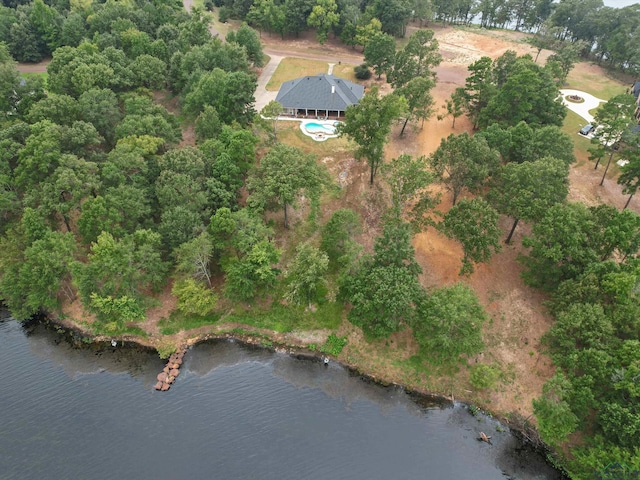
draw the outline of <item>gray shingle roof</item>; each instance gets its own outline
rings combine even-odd
[[[315,110],[337,110],[344,111],[350,105],[357,104],[364,94],[364,86],[327,74],[322,74],[314,76],[307,76],[283,83],[275,99],[285,108],[295,108]],[[335,93],[331,93],[334,86]]]

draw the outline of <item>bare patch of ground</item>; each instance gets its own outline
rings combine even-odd
[[[21,73],[43,73],[47,71],[47,67],[51,60],[52,59],[45,59],[40,62],[36,63],[18,63],[18,71]]]

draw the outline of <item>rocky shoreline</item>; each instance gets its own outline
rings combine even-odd
[[[445,407],[454,405],[454,403],[463,405],[473,413],[480,412],[494,418],[509,429],[512,434],[548,459],[553,457],[554,451],[542,441],[536,429],[521,415],[510,415],[479,408],[463,398],[455,399],[451,396],[408,387],[404,385],[364,371],[356,365],[332,357],[320,352],[311,350],[304,345],[283,344],[274,335],[267,338],[262,334],[256,334],[232,332],[222,332],[220,333],[209,333],[192,337],[180,344],[167,360],[167,364],[157,378],[158,382],[154,387],[157,391],[167,391],[175,381],[188,349],[201,343],[219,340],[236,342],[244,347],[267,350],[288,355],[297,359],[321,363],[326,358],[344,368],[352,375],[359,377],[364,381],[388,388],[397,388],[404,391],[416,403],[425,407],[441,406]],[[44,322],[77,344],[93,343],[110,345],[114,342],[122,347],[139,348],[158,351],[159,345],[150,339],[135,335],[110,336],[94,334],[73,321],[43,315],[33,321]],[[561,474],[566,475],[562,468],[553,465]],[[269,340],[269,345],[265,345],[265,340]]]

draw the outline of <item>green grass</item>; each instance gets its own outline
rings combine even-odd
[[[326,353],[334,356],[338,356],[342,352],[343,348],[347,345],[347,336],[340,337],[332,333],[328,337],[324,345],[320,349],[321,353]]]
[[[318,142],[307,136],[302,133],[299,127],[300,123],[296,121],[282,121],[278,123],[278,140],[282,143],[300,148],[306,153],[314,154],[321,158],[328,156],[334,157],[341,153],[347,153],[351,151],[349,147],[349,141],[345,138],[330,138],[322,142]]]
[[[248,311],[236,312],[224,318],[226,322],[240,323],[258,328],[264,328],[283,333],[290,332],[294,330],[333,329],[337,328],[341,322],[342,310],[342,305],[335,303],[325,303],[320,305],[315,313],[307,310],[303,307],[274,304],[267,308],[255,308]]]
[[[286,57],[281,62],[266,86],[267,91],[278,91],[282,83],[287,81],[306,76],[327,73],[329,63],[317,60],[311,60],[292,57]]]
[[[21,76],[25,78],[26,79],[39,77],[43,79],[43,82],[45,90],[47,89],[48,75],[48,73],[44,72],[40,72],[42,73],[21,73]]]
[[[338,77],[348,80],[355,83],[359,82],[355,75],[354,69],[356,65],[350,64],[342,64],[338,65],[334,65],[333,74]]]
[[[589,139],[579,134],[578,132],[583,126],[587,124],[587,121],[575,113],[569,110],[564,122],[562,130],[572,138],[575,147],[574,150],[579,165],[582,162],[587,160],[589,154],[587,150],[591,144]]]
[[[567,84],[563,88],[580,90],[591,94],[601,99],[606,100],[616,95],[625,93],[627,87],[615,80],[611,79],[604,75],[593,73],[585,73],[583,70],[574,68],[570,73],[567,80]]]
[[[91,328],[96,335],[114,336],[129,335],[135,335],[145,338],[149,335],[139,327],[130,324],[121,326],[115,322],[104,324],[96,321]]]
[[[163,335],[170,335],[185,330],[195,329],[207,325],[211,325],[217,322],[220,319],[221,313],[215,313],[205,316],[201,316],[185,314],[179,311],[173,311],[169,319],[161,319],[158,323],[160,330]]]

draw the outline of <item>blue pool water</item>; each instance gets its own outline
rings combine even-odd
[[[336,134],[336,130],[335,126],[321,124],[313,122],[310,122],[303,125],[306,131],[313,134],[318,133],[322,133],[332,135]]]

